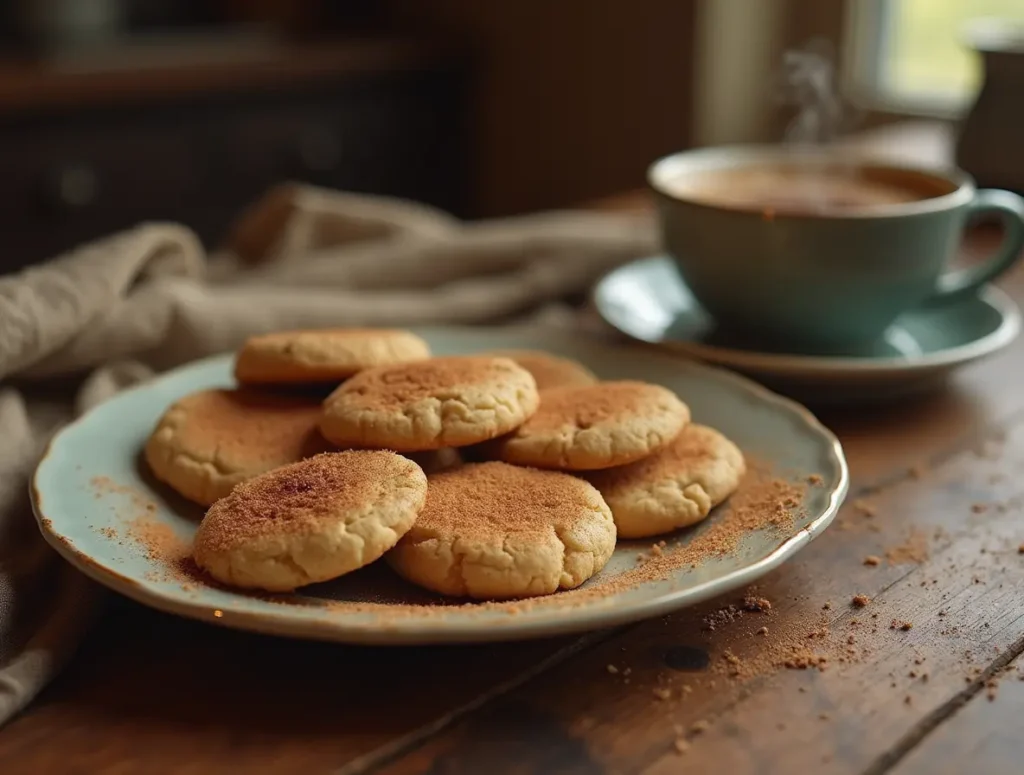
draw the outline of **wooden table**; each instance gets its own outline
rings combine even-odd
[[[796,558],[764,579],[757,592],[773,603],[769,614],[750,614],[708,632],[703,617],[738,600],[734,595],[664,618],[583,637],[480,647],[364,648],[297,642],[228,631],[156,613],[120,599],[111,599],[107,612],[70,667],[27,712],[0,731],[0,773],[322,773],[565,773],[569,774],[714,772],[747,773],[1007,773],[1022,771],[1024,709],[1024,486],[1016,478],[1024,468],[1024,338],[1005,353],[959,372],[947,392],[899,406],[830,412],[821,417],[842,438],[852,470],[852,493],[835,524]],[[855,640],[857,656],[821,671],[774,668],[730,678],[722,668],[726,652],[750,664],[775,634],[786,631]],[[1024,304],[1023,269],[1006,278],[1001,285]],[[873,599],[863,611],[849,606],[856,593]],[[910,630],[889,627],[892,619],[913,623]],[[659,687],[670,687],[670,700],[655,696]],[[882,558],[878,566],[863,563],[869,554]]]

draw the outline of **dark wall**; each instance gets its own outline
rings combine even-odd
[[[469,44],[477,58],[471,106],[471,182],[477,213],[491,215],[563,206],[643,185],[645,167],[656,156],[689,145],[693,120],[695,12],[697,3],[690,0],[530,0],[487,2],[479,0],[380,0],[394,24],[417,31],[439,31]]]

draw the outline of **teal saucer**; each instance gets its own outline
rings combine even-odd
[[[995,286],[987,286],[977,295],[949,305],[917,309],[902,315],[875,345],[855,351],[824,355],[788,352],[760,343],[738,340],[717,326],[692,295],[668,257],[651,257],[632,262],[610,272],[596,286],[592,297],[598,313],[611,326],[630,337],[741,372],[781,392],[811,403],[842,403],[892,399],[940,387],[953,369],[1001,350],[1014,340],[1021,327],[1021,314],[1012,300]]]

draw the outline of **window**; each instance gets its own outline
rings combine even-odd
[[[869,106],[895,112],[943,115],[957,114],[966,109],[976,93],[982,74],[980,58],[965,41],[967,24],[985,17],[993,17],[1024,26],[1024,0],[848,0],[848,14],[845,76],[852,95]]]

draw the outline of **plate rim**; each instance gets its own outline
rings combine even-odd
[[[831,357],[791,354],[762,353],[708,345],[682,339],[657,339],[643,338],[619,326],[607,312],[606,289],[614,278],[640,265],[671,261],[670,257],[662,253],[635,259],[613,268],[602,275],[591,291],[591,301],[601,319],[614,330],[633,340],[651,345],[668,352],[690,354],[710,364],[783,377],[794,377],[898,375],[909,377],[943,368],[966,364],[1004,349],[1016,339],[1022,327],[1021,311],[1011,297],[996,285],[986,284],[977,291],[977,299],[999,313],[1001,323],[995,330],[973,341],[917,357],[893,356],[867,358]]]
[[[770,553],[743,567],[686,589],[670,590],[627,606],[606,607],[588,611],[584,605],[577,609],[580,615],[532,620],[527,616],[510,617],[509,627],[467,622],[435,628],[421,622],[413,626],[404,626],[401,620],[381,626],[348,623],[330,618],[295,618],[288,615],[289,606],[282,605],[280,613],[217,610],[199,601],[179,598],[153,589],[97,561],[57,530],[54,520],[46,514],[40,480],[45,468],[53,463],[53,453],[63,437],[86,422],[105,405],[133,392],[150,390],[188,370],[197,369],[231,358],[232,353],[221,353],[187,362],[122,391],[85,412],[53,434],[34,470],[28,486],[33,515],[44,538],[69,564],[100,584],[155,610],[230,628],[280,636],[362,645],[413,645],[502,642],[585,633],[647,620],[696,604],[748,584],[775,569],[818,536],[831,524],[850,490],[850,473],[841,441],[805,406],[728,369],[692,361],[686,367],[729,381],[757,399],[791,414],[819,436],[839,476],[823,510],[813,521],[779,543]],[[551,336],[578,336],[607,350],[632,349],[627,345],[610,342],[588,334],[551,330]],[[409,329],[418,332],[481,333],[478,326],[417,326]],[[523,325],[500,328],[501,334],[537,333],[539,326]],[[679,362],[669,354],[647,351],[647,356]]]

